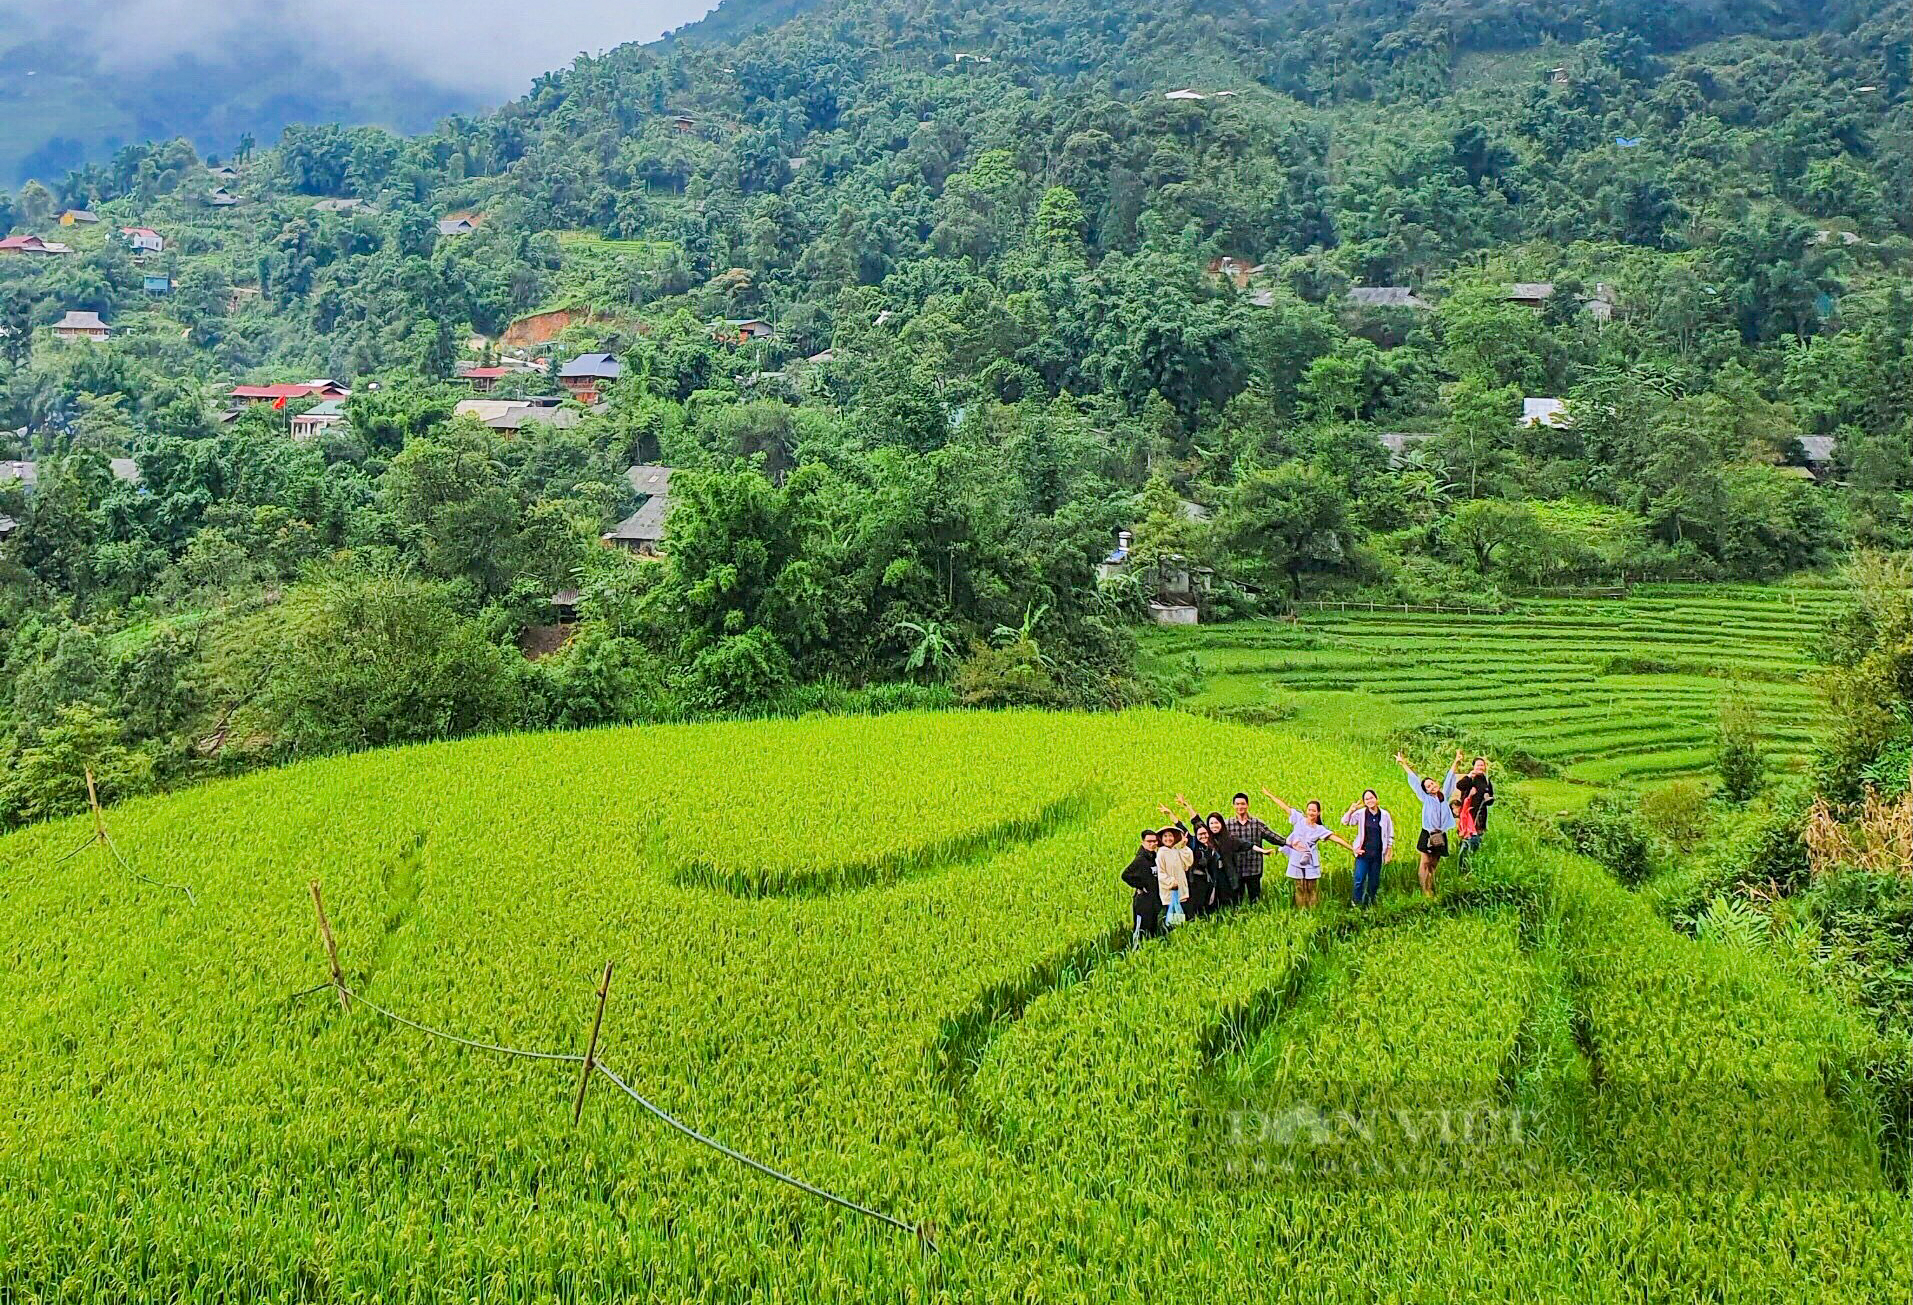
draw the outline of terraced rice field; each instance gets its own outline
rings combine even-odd
[[[1843,599],[1837,591],[1755,586],[1664,586],[1616,600],[1532,599],[1501,615],[1360,608],[1306,610],[1296,621],[1152,631],[1145,648],[1157,667],[1193,654],[1204,681],[1186,705],[1230,711],[1293,700],[1307,713],[1322,694],[1363,695],[1375,720],[1385,725],[1443,725],[1508,754],[1525,753],[1534,770],[1585,786],[1647,783],[1710,770],[1719,705],[1728,697],[1751,705],[1766,735],[1770,760],[1780,768],[1803,765],[1810,747],[1817,701],[1809,683],[1812,641]],[[1364,709],[1345,700],[1344,714],[1360,719]]]
[[[1246,727],[1177,712],[900,714],[506,736],[323,760],[113,807],[105,816],[132,865],[194,887],[195,899],[136,878],[65,819],[0,838],[0,1302],[934,1302],[938,1305],[1050,1302],[1905,1300],[1908,1208],[1868,1130],[1872,1026],[1757,951],[1676,935],[1643,900],[1511,819],[1432,905],[1407,890],[1402,847],[1374,911],[1347,908],[1348,854],[1331,848],[1324,909],[1294,911],[1275,895],[1132,949],[1121,867],[1160,800],[1180,789],[1208,806],[1258,781],[1339,807],[1368,783],[1408,797],[1378,741]],[[616,1089],[618,1081],[745,1154],[904,1222],[896,1228],[799,1192],[666,1128]],[[608,1070],[572,1121],[596,984],[615,965],[597,1055]],[[321,878],[352,1009],[334,999],[307,884]],[[573,1058],[554,1063],[448,1042],[389,1020],[380,1006],[475,1040]]]

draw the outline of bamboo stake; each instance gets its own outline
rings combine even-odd
[[[317,916],[320,933],[329,963],[332,982],[344,1012],[350,1013],[350,1002],[346,990],[335,941],[323,905],[320,882],[315,879],[309,885]]]
[[[577,1126],[580,1120],[588,1086],[595,1067],[595,1051],[598,1044],[613,967],[612,962],[607,962],[597,994],[597,1005],[574,1104],[573,1126]]]
[[[93,773],[88,766],[84,772],[90,808],[94,819],[96,839],[103,843],[108,840],[104,824],[102,808],[99,802]]]

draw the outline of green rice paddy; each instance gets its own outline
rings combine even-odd
[[[1663,586],[1642,589],[1626,599],[1528,599],[1501,613],[1417,610],[1352,604],[1304,609],[1296,620],[1156,630],[1144,639],[1148,663],[1162,671],[1193,658],[1201,681],[1184,705],[1244,719],[1286,714],[1297,728],[1438,726],[1494,751],[1537,778],[1536,796],[1569,799],[1612,784],[1645,784],[1708,772],[1714,762],[1714,736],[1722,702],[1730,699],[1753,707],[1773,765],[1781,769],[1802,767],[1810,751],[1817,701],[1811,682],[1813,640],[1843,599],[1840,591],[1752,586]]]

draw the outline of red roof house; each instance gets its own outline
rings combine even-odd
[[[511,374],[517,369],[500,366],[474,367],[461,369],[455,378],[469,383],[475,392],[486,392],[492,389],[500,379]]]
[[[67,254],[72,252],[71,247],[63,243],[46,241],[38,235],[9,236],[0,240],[0,253],[51,254]]]
[[[350,397],[350,390],[337,382],[328,379],[297,383],[286,383],[259,386],[243,385],[233,387],[229,392],[229,397],[243,403],[274,403],[282,399],[288,402],[315,396],[329,399]]]

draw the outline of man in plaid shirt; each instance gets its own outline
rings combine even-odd
[[[1237,855],[1237,870],[1242,886],[1243,900],[1252,902],[1260,900],[1264,867],[1262,844],[1266,843],[1281,847],[1285,841],[1259,818],[1250,814],[1248,794],[1239,791],[1233,798],[1233,817],[1225,822],[1228,832],[1241,844]]]

